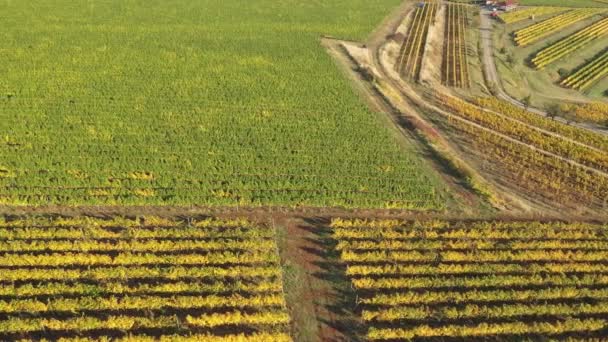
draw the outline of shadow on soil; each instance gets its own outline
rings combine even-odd
[[[310,233],[306,239],[310,242],[310,247],[303,248],[306,253],[310,253],[315,255],[320,259],[315,264],[321,270],[312,274],[312,276],[331,285],[332,293],[330,298],[326,298],[325,303],[318,300],[316,304],[322,305],[333,319],[328,319],[320,316],[319,320],[324,324],[339,332],[348,341],[362,341],[366,331],[358,319],[357,302],[356,294],[350,282],[345,273],[345,266],[339,262],[339,252],[336,251],[336,241],[332,239],[329,225],[330,219],[320,217],[310,218],[302,217],[302,220],[307,224],[300,227]]]

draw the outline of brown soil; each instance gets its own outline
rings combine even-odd
[[[358,341],[361,334],[361,325],[354,310],[355,302],[353,293],[334,252],[333,243],[329,236],[328,225],[329,219],[318,217],[298,217],[292,219],[286,227],[286,236],[284,253],[283,257],[294,263],[303,270],[297,284],[292,284],[295,300],[290,303],[293,322],[292,337],[297,341]],[[302,332],[300,327],[312,327],[308,331]]]
[[[443,61],[443,53],[445,22],[446,22],[445,17],[446,6],[443,4],[437,12],[434,24],[430,25],[425,48],[424,57],[423,57],[420,76],[420,82],[427,86],[432,87],[441,82],[441,68]]]

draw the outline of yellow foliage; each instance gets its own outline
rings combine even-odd
[[[604,103],[597,102],[583,105],[575,106],[574,109],[574,114],[579,120],[592,122],[600,124],[608,124],[608,104]]]
[[[155,177],[153,173],[149,171],[135,171],[128,174],[128,178],[130,178],[136,180],[140,180],[151,181],[155,179]]]
[[[157,194],[156,193],[154,189],[144,188],[139,188],[141,189],[137,189],[133,190],[133,193],[138,196],[143,197],[153,197]]]

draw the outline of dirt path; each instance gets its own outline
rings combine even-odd
[[[397,31],[397,30],[402,23],[404,19],[412,8],[417,4],[413,1],[403,1],[401,5],[391,12],[373,32],[369,36],[366,41],[367,45],[377,46],[381,44],[385,41],[387,36]]]
[[[325,37],[321,39],[321,44],[334,59],[338,67],[342,70],[344,75],[351,81],[350,83],[365,101],[372,110],[378,112],[384,112],[390,110],[386,103],[376,96],[370,88],[365,86],[359,79],[359,76],[353,70],[357,68],[357,65],[352,61],[344,58],[343,48],[340,44],[341,41],[330,37]]]
[[[482,59],[487,86],[495,91],[495,96],[500,99],[510,103],[535,114],[548,117],[546,112],[536,108],[527,107],[521,102],[513,98],[505,92],[498,74],[494,56],[493,31],[493,20],[488,9],[480,9],[480,34],[482,55]],[[592,125],[581,123],[569,123],[569,124],[579,128],[589,130],[599,134],[608,135],[608,130],[602,129]],[[567,124],[569,121],[561,117],[555,117],[555,120]]]
[[[330,220],[326,218],[314,216],[310,217],[293,217],[287,221],[283,228],[284,236],[282,246],[282,258],[285,262],[284,272],[286,293],[292,320],[292,337],[299,342],[332,341],[357,341],[364,333],[355,311],[356,303],[355,295],[345,274],[343,267],[338,261],[338,256],[328,227]]]
[[[480,35],[482,50],[482,56],[485,76],[489,87],[494,86],[498,92],[499,97],[502,97],[504,92],[500,85],[500,81],[498,77],[495,62],[493,55],[492,20],[489,15],[489,11],[482,9],[480,12]]]
[[[317,217],[328,218],[332,217],[355,218],[401,219],[420,220],[438,218],[449,220],[456,220],[465,218],[493,218],[503,220],[529,220],[540,219],[534,215],[497,212],[463,216],[461,212],[450,212],[417,211],[396,209],[348,209],[333,207],[280,207],[276,206],[256,207],[210,207],[193,205],[189,206],[42,206],[33,207],[0,205],[0,216],[63,216],[67,217],[86,216],[101,218],[149,216],[155,216],[174,219],[214,217],[221,218],[243,218],[253,222],[284,227],[288,226],[284,218],[313,218]],[[589,220],[589,216],[573,217],[567,213],[558,215],[544,216],[548,220]],[[608,219],[608,213],[599,219]]]

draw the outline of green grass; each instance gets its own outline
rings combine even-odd
[[[73,204],[284,205],[368,207],[440,208],[444,202],[440,182],[412,151],[402,146],[375,113],[369,111],[319,43],[322,33],[352,39],[364,39],[400,0],[348,0],[314,1],[285,0],[161,1],[156,0],[46,1],[2,1],[0,84],[0,204]]]
[[[520,4],[524,6],[549,6],[572,7],[608,7],[608,2],[601,0],[521,0]]]

